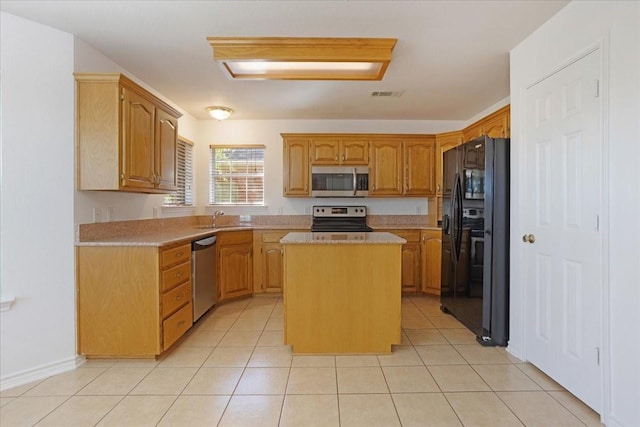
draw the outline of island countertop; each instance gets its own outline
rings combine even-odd
[[[291,232],[284,236],[279,242],[283,244],[405,244],[406,240],[391,233],[385,232]]]

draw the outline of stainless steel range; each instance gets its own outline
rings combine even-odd
[[[313,232],[371,232],[372,230],[366,223],[366,206],[313,206],[313,216],[311,230]]]

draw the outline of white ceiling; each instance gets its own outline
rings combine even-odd
[[[195,117],[201,119],[209,118],[204,107],[211,105],[223,105],[236,110],[231,119],[323,119],[466,120],[509,95],[509,51],[569,2],[567,1],[367,1],[353,0],[331,1],[59,1],[0,1],[1,10],[74,34],[116,62]],[[390,65],[382,81],[370,82],[309,81],[233,81],[228,79],[212,58],[212,50],[207,41],[208,36],[339,37],[386,37],[398,39]],[[401,97],[372,98],[371,91],[405,91]]]

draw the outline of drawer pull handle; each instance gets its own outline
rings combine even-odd
[[[185,323],[185,321],[183,320],[177,323],[177,327],[180,327],[184,325]]]
[[[183,272],[177,272],[176,274],[175,272],[175,277],[181,277],[183,274]]]
[[[181,257],[183,254],[183,252],[177,252],[175,255],[176,258]]]
[[[183,296],[180,294],[181,295],[177,295],[176,298],[177,301],[181,300]]]

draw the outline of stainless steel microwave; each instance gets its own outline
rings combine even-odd
[[[358,167],[336,166],[314,166],[312,169],[312,183],[311,188],[313,197],[367,197],[369,194],[369,169],[365,166]]]

